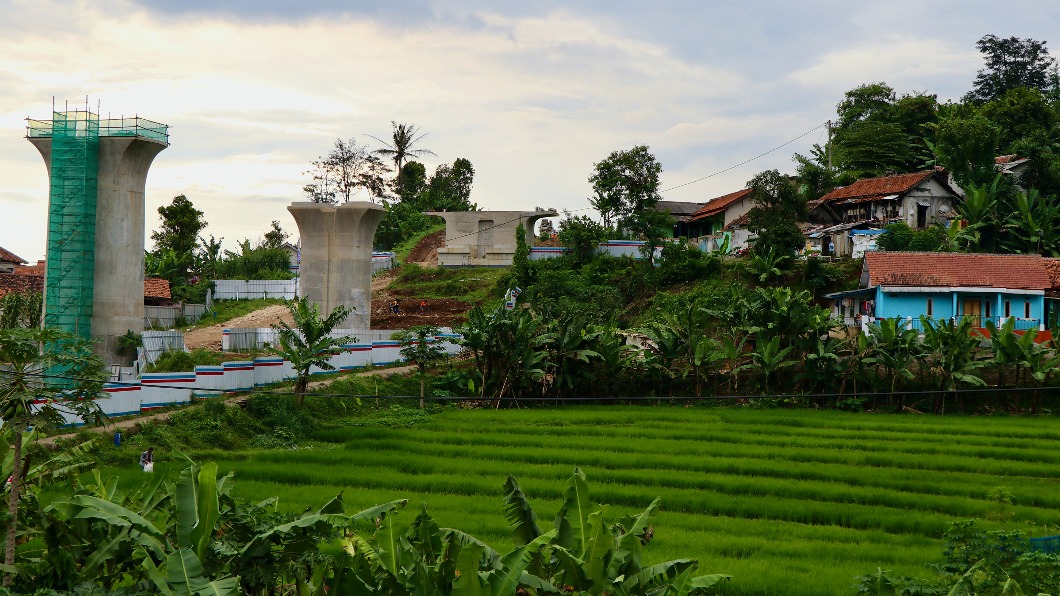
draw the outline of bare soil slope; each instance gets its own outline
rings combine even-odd
[[[445,230],[443,229],[426,236],[416,245],[405,260],[406,263],[415,263],[423,266],[434,267],[438,266],[438,260],[437,249],[444,246],[445,242]]]
[[[188,349],[202,348],[215,351],[221,351],[221,343],[223,328],[260,328],[269,327],[282,321],[293,323],[287,307],[282,305],[272,305],[217,325],[195,329],[185,334],[185,344]]]

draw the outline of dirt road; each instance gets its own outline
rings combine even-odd
[[[214,351],[221,351],[223,328],[266,328],[283,321],[294,323],[286,306],[279,304],[269,306],[220,324],[195,329],[185,334],[185,344],[188,349],[202,348]]]
[[[134,428],[146,421],[161,421],[169,418],[184,408],[152,414],[128,417],[111,421],[105,427],[92,429],[104,434],[111,434],[118,431],[123,431]],[[355,376],[378,376],[383,377],[404,374],[415,371],[416,367],[410,365],[355,373]],[[74,434],[81,429],[43,438],[40,443],[44,445],[54,444],[57,439],[67,437]],[[321,381],[311,382],[309,388],[314,389],[329,385],[333,382],[342,378],[347,375],[344,375]],[[247,394],[243,393],[225,399],[225,403],[233,403],[245,398]]]

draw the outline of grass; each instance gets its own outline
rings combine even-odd
[[[285,303],[283,299],[249,299],[247,300],[227,300],[215,301],[213,313],[207,312],[200,321],[183,329],[191,329],[219,324],[248,314],[265,307]]]
[[[431,227],[424,231],[406,239],[393,248],[398,263],[403,263],[411,252],[422,239],[431,234],[445,229],[445,223],[441,222],[431,226]]]
[[[311,434],[312,444],[299,449],[228,452],[216,449],[196,455],[237,473],[237,495],[254,500],[279,495],[281,507],[291,510],[317,507],[339,491],[353,510],[405,497],[413,508],[426,501],[440,525],[460,528],[503,550],[512,546],[503,511],[501,486],[508,474],[516,475],[536,509],[542,527],[549,527],[573,466],[586,470],[594,500],[606,504],[611,518],[643,509],[656,496],[663,498],[653,541],[644,553],[649,563],[678,557],[698,557],[703,572],[725,572],[735,576],[726,591],[738,594],[852,594],[854,577],[881,568],[923,577],[932,575],[925,565],[941,560],[941,535],[949,522],[978,516],[987,528],[1002,527],[994,519],[1011,518],[1006,527],[1038,535],[1055,534],[1060,518],[1060,431],[1051,418],[920,417],[781,410],[615,406],[494,411],[447,408],[427,418],[419,411],[392,408],[361,419],[358,426],[329,427]],[[987,497],[992,488],[1006,486],[1016,498],[1016,505],[1002,506]]]
[[[390,291],[398,295],[418,298],[459,300],[471,304],[487,304],[499,305],[502,299],[493,291],[499,281],[507,275],[507,268],[461,268],[451,269],[422,267],[414,264],[406,264],[401,267],[397,276],[390,287]]]

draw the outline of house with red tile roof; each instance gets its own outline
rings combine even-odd
[[[731,249],[737,250],[747,247],[749,235],[745,225],[740,225],[741,221],[746,220],[746,214],[753,206],[750,196],[750,189],[742,189],[710,200],[692,215],[690,221],[701,226],[702,234],[696,239],[703,250],[710,251],[717,250],[727,238]]]
[[[922,229],[936,222],[946,222],[953,217],[955,202],[959,194],[948,184],[946,175],[940,171],[923,171],[913,173],[858,180],[854,183],[834,190],[820,198],[821,203],[827,205],[846,223],[873,221],[883,224],[903,221],[915,229]]]
[[[5,249],[0,246],[0,274],[6,274],[11,273],[18,267],[27,263],[27,261]]]
[[[924,171],[912,173],[865,179],[834,190],[808,205],[810,221],[820,224],[833,220],[824,227],[818,226],[807,230],[809,241],[816,245],[824,256],[850,257],[865,250],[865,246],[857,247],[856,236],[869,230],[880,229],[891,223],[902,221],[914,229],[922,229],[937,222],[945,224],[955,215],[954,207],[961,194],[949,184],[947,175],[940,171]]]
[[[859,290],[827,295],[834,301],[835,313],[852,325],[855,318],[868,322],[881,318],[900,318],[908,321],[911,327],[920,329],[920,316],[940,320],[970,317],[977,328],[983,328],[989,319],[999,326],[1010,319],[1017,330],[1044,329],[1047,316],[1046,293],[1054,287],[1048,260],[1038,255],[904,252],[877,251],[865,253]]]

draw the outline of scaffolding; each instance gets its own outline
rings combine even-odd
[[[98,115],[86,111],[54,112],[52,121],[48,123],[48,136],[52,138],[45,303],[45,324],[87,339],[91,339],[91,322],[93,309],[95,234],[100,122]]]
[[[137,117],[102,118],[86,106],[84,110],[53,111],[51,120],[27,119],[26,138],[51,138],[49,215],[46,265],[45,324],[91,340],[95,274],[95,243],[100,139],[110,137],[134,137],[168,145],[168,125]]]

